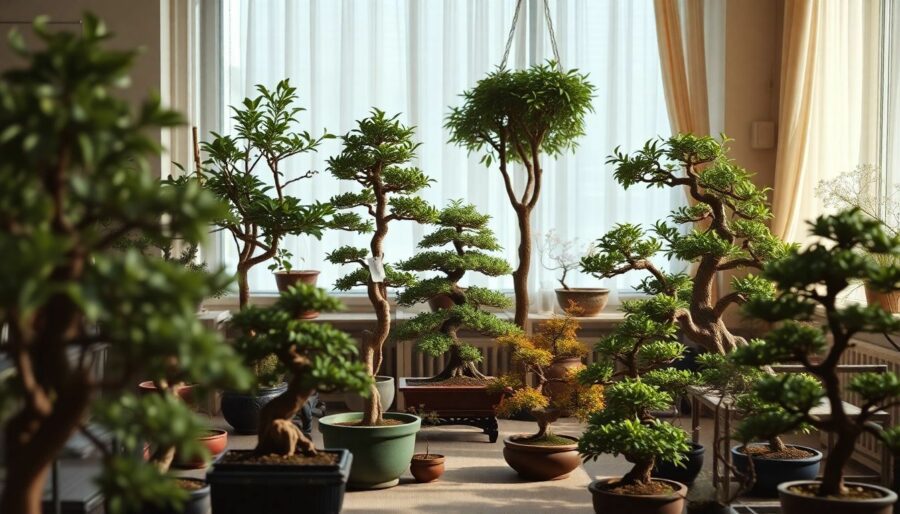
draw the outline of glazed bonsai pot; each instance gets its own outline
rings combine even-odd
[[[327,449],[318,451],[338,455],[337,463],[329,465],[316,465],[229,463],[222,459],[214,465],[207,475],[207,480],[211,486],[212,510],[216,514],[276,513],[317,514],[335,514],[340,512],[353,457],[349,451],[344,449],[334,450]]]
[[[779,496],[778,487],[781,483],[800,480],[812,480],[817,477],[823,454],[812,448],[795,445],[786,445],[813,453],[811,457],[800,459],[776,459],[753,457],[756,480],[749,494],[756,496],[769,497]],[[748,458],[746,454],[741,451],[742,445],[731,448],[732,460],[737,470],[743,473],[749,473]],[[754,444],[750,446],[759,446],[759,444]]]
[[[424,407],[425,411],[434,411],[443,416],[451,416],[458,413],[468,413],[465,415],[475,415],[494,416],[494,407],[502,400],[504,393],[488,391],[486,385],[444,385],[437,383],[417,382],[425,379],[417,377],[401,377],[399,391],[403,394],[406,406]]]
[[[353,454],[353,462],[348,481],[348,487],[355,489],[380,489],[396,486],[399,482],[399,477],[409,466],[414,451],[415,437],[421,425],[421,419],[413,414],[387,412],[383,415],[386,420],[396,420],[403,423],[396,425],[368,426],[348,425],[362,420],[362,412],[335,414],[319,419],[319,430],[323,434],[324,446],[346,448]]]
[[[222,396],[221,403],[221,409],[223,417],[234,429],[238,434],[254,434],[258,433],[259,415],[260,409],[267,403],[287,390],[287,384],[281,384],[271,388],[260,388],[254,393],[243,393],[231,391],[225,391]]]
[[[445,470],[445,456],[431,453],[429,454],[414,454],[410,464],[410,471],[417,483],[424,483],[433,482],[441,477]]]
[[[522,478],[535,481],[544,481],[564,479],[582,463],[577,450],[577,439],[570,436],[558,436],[573,441],[567,445],[543,445],[529,444],[519,441],[527,435],[516,435],[504,439],[504,446],[503,455],[508,465],[516,471]]]
[[[699,474],[702,469],[704,458],[705,448],[701,445],[697,443],[689,443],[692,449],[685,453],[686,460],[682,460],[682,467],[668,462],[658,462],[652,473],[652,477],[667,479],[689,485],[691,485]]]
[[[195,406],[195,392],[196,384],[179,384],[171,387],[174,393],[186,403],[191,406]],[[153,381],[143,381],[138,384],[140,394],[144,394],[157,393],[158,391]]]
[[[849,482],[844,483],[849,487],[858,487],[879,492],[884,496],[879,498],[869,499],[847,499],[811,496],[794,491],[790,488],[797,486],[819,484],[816,480],[801,480],[781,483],[777,488],[783,514],[891,514],[898,497],[896,493],[884,487],[868,484]]]
[[[878,305],[884,310],[891,313],[900,313],[900,291],[896,291],[887,293],[876,290],[866,285],[865,290],[866,297],[868,305]]]
[[[675,492],[663,495],[642,495],[620,494],[609,491],[620,479],[619,477],[595,480],[588,487],[593,497],[594,513],[600,514],[682,514],[684,507],[687,488],[684,484],[664,479],[654,479],[654,481],[663,482],[670,486]]]
[[[208,483],[200,479],[186,478],[179,478],[179,482],[188,482],[196,484],[197,488],[189,489],[189,496],[181,508],[177,509],[170,507],[160,507],[152,505],[145,505],[141,510],[141,514],[209,514],[211,505],[210,498],[210,493],[211,489]]]
[[[280,292],[285,292],[289,287],[299,283],[311,285],[316,285],[318,276],[321,272],[314,270],[293,270],[288,272],[282,271],[274,273],[277,287]],[[313,319],[319,316],[319,311],[305,311],[296,315],[300,319]]]
[[[381,400],[381,406],[382,412],[389,411],[394,402],[396,393],[395,382],[394,378],[389,376],[376,376],[376,387],[379,393]],[[363,411],[365,407],[365,398],[356,394],[348,394],[344,402],[351,411]]]
[[[206,435],[197,439],[207,450],[211,458],[214,459],[225,451],[227,444],[227,431],[220,429],[210,429]],[[176,454],[175,459],[175,465],[179,467],[196,469],[205,468],[208,464],[209,460],[197,457],[189,460],[183,459],[181,455]]]
[[[582,316],[587,317],[597,316],[602,312],[608,302],[609,290],[604,288],[574,288],[564,289],[560,288],[555,290],[558,304],[564,310],[568,308],[571,301],[583,310]]]

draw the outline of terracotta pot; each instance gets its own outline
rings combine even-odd
[[[422,483],[432,482],[440,478],[443,474],[445,470],[445,456],[436,454],[428,454],[426,459],[424,454],[414,454],[410,466],[410,471],[417,482]]]
[[[545,376],[549,379],[566,378],[573,370],[576,371],[586,367],[580,357],[562,357],[553,360],[550,366],[548,366],[545,372]],[[543,390],[552,401],[558,396],[565,393],[566,388],[566,384],[557,382],[550,381],[544,385]],[[565,417],[571,414],[567,412],[563,412],[561,416]]]
[[[682,514],[684,507],[687,488],[684,484],[664,479],[652,479],[656,482],[663,482],[675,489],[675,493],[664,495],[630,495],[613,493],[607,490],[606,486],[614,482],[618,482],[620,477],[595,480],[587,487],[592,494],[594,511],[597,514]]]
[[[455,304],[449,294],[442,293],[433,297],[428,300],[428,304],[430,308],[433,312],[443,309],[448,309],[454,306]],[[459,288],[464,292],[466,291],[466,288]]]
[[[193,384],[179,384],[172,387],[175,393],[187,404],[191,406],[195,406],[195,396],[194,391],[197,385]],[[146,381],[139,383],[139,390],[141,394],[157,393],[158,391],[153,381]]]
[[[289,272],[275,272],[274,275],[279,292],[284,292],[291,286],[301,283],[315,286],[320,272],[315,270],[293,270]],[[305,311],[297,315],[298,319],[313,319],[319,316],[319,312],[315,311]]]
[[[609,290],[604,288],[572,288],[568,289],[557,289],[555,290],[559,306],[564,310],[568,308],[572,301],[583,310],[582,316],[586,317],[597,316],[602,312],[608,302]]]
[[[818,481],[800,480],[801,481],[784,482],[778,486],[778,492],[783,514],[891,514],[893,510],[893,505],[897,500],[897,494],[886,488],[869,484],[846,482],[847,486],[861,487],[881,492],[883,497],[874,499],[862,500],[827,498],[799,494],[790,490],[791,486],[810,484],[818,484]]]
[[[502,400],[504,393],[488,391],[486,385],[478,385],[454,386],[424,383],[420,384],[414,384],[410,382],[421,379],[417,377],[401,377],[399,389],[404,396],[405,405],[418,407],[423,405],[426,412],[435,411],[442,413],[462,415],[475,416],[494,416],[494,407]]]
[[[577,439],[569,436],[560,436],[573,441],[571,445],[552,445],[544,446],[520,443],[515,440],[525,436],[517,435],[504,439],[503,455],[506,461],[521,477],[530,480],[541,481],[556,480],[565,478],[582,463],[577,450]]]
[[[900,291],[895,291],[890,293],[886,293],[875,290],[866,285],[865,288],[866,297],[868,305],[878,305],[885,310],[892,313],[900,313]]]
[[[206,435],[197,439],[208,451],[213,461],[219,455],[223,453],[227,446],[228,436],[227,431],[219,429],[210,429]],[[208,464],[207,460],[199,457],[195,457],[190,460],[184,460],[180,455],[176,454],[175,459],[175,464],[179,467],[196,469],[205,468]]]

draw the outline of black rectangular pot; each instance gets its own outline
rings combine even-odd
[[[336,514],[340,512],[353,456],[347,449],[327,450],[321,452],[338,454],[338,464],[326,466],[308,466],[265,464],[242,464],[217,462],[207,474],[207,481],[211,487],[212,511],[216,514],[246,514],[251,512],[261,514]],[[248,451],[231,450],[227,453]]]

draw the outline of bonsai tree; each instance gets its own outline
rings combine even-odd
[[[586,346],[574,336],[580,327],[574,316],[578,313],[567,311],[564,316],[557,316],[541,326],[541,331],[533,337],[528,337],[519,332],[498,338],[498,342],[511,348],[513,361],[521,364],[525,371],[535,376],[536,386],[523,385],[515,375],[501,377],[493,387],[510,388],[513,392],[503,398],[496,408],[498,415],[508,417],[523,411],[529,412],[538,423],[538,431],[533,435],[517,438],[517,442],[548,444],[572,444],[571,440],[554,435],[551,430],[551,424],[556,421],[565,413],[570,413],[583,420],[588,419],[591,413],[603,409],[603,386],[595,384],[582,385],[574,372],[562,377],[553,377],[547,372],[553,361],[562,357],[584,355],[587,351]],[[552,395],[549,389],[550,384],[556,386]]]
[[[846,412],[836,367],[858,332],[890,333],[900,330],[900,319],[876,306],[864,306],[854,303],[839,305],[839,295],[854,281],[862,280],[881,291],[892,292],[900,290],[900,267],[879,265],[865,254],[900,255],[900,237],[887,234],[879,222],[854,209],[831,216],[822,216],[810,223],[810,234],[821,239],[802,251],[795,249],[786,257],[765,267],[764,276],[777,284],[779,294],[773,299],[752,300],[745,308],[749,314],[778,325],[762,340],[756,341],[732,354],[735,362],[742,365],[759,366],[791,361],[799,362],[816,381],[792,374],[781,377],[766,376],[756,385],[755,392],[762,400],[779,405],[782,409],[745,419],[739,427],[739,435],[746,440],[777,430],[782,433],[806,423],[815,428],[835,434],[835,443],[827,457],[823,477],[818,489],[809,493],[821,496],[840,496],[847,492],[842,473],[854,451],[855,443],[861,434],[870,433],[895,450],[900,447],[900,429],[893,427],[882,430],[868,422],[875,412],[896,405],[900,396],[900,379],[893,373],[859,373],[850,380],[848,388],[862,398],[859,415],[851,415]],[[832,414],[827,421],[808,413],[825,398]],[[814,310],[824,308],[825,323],[815,327]]]
[[[413,128],[402,125],[395,116],[387,117],[384,112],[374,109],[370,117],[358,121],[357,128],[342,137],[343,149],[340,154],[328,160],[329,170],[335,178],[355,182],[361,186],[361,191],[340,194],[330,200],[335,208],[344,210],[363,209],[372,220],[365,220],[356,212],[352,211],[341,214],[338,218],[345,229],[361,233],[374,231],[368,249],[344,246],[329,254],[327,260],[335,264],[350,264],[358,267],[335,283],[336,290],[348,290],[357,286],[364,286],[377,318],[375,330],[366,337],[364,359],[369,374],[374,377],[381,366],[383,346],[389,335],[391,318],[387,288],[392,287],[404,287],[413,283],[414,277],[408,273],[397,271],[384,262],[384,244],[391,221],[407,220],[428,224],[437,218],[437,211],[414,194],[429,186],[431,180],[418,168],[405,165],[414,158],[418,145],[412,141]],[[370,396],[366,403],[362,424],[370,425],[382,423],[379,395],[373,382]]]
[[[205,187],[228,204],[231,212],[217,221],[218,228],[229,232],[238,250],[237,274],[240,309],[246,308],[249,300],[248,273],[252,267],[278,256],[279,246],[286,235],[308,235],[321,238],[323,229],[336,225],[330,217],[335,210],[328,203],[301,204],[299,199],[286,193],[288,186],[298,181],[310,178],[318,172],[312,170],[286,180],[283,161],[299,154],[315,151],[323,140],[334,138],[329,133],[314,138],[307,132],[296,132],[297,116],[305,110],[295,106],[297,93],[286,78],[272,90],[257,84],[258,97],[245,99],[240,107],[232,107],[236,136],[213,134],[213,141],[201,143],[208,156],[201,171]]]
[[[531,215],[539,199],[543,180],[542,154],[553,157],[575,148],[577,138],[584,134],[584,117],[592,108],[591,104],[594,88],[587,80],[587,76],[575,70],[563,71],[552,61],[523,70],[498,69],[479,81],[474,88],[463,93],[463,106],[452,108],[445,125],[451,134],[451,141],[473,152],[482,152],[482,163],[489,167],[496,162],[503,179],[506,191],[516,215],[519,230],[518,263],[513,275],[515,298],[515,323],[524,328],[529,306],[527,282],[531,261]],[[526,176],[524,191],[514,191],[511,167],[520,163]]]
[[[745,342],[731,333],[723,321],[723,314],[730,305],[742,303],[752,296],[771,296],[773,289],[769,282],[752,274],[732,279],[732,292],[716,299],[712,295],[719,272],[747,268],[760,269],[765,262],[780,258],[791,248],[772,234],[765,223],[772,216],[767,203],[767,189],[759,189],[752,183],[751,174],[727,158],[727,139],[717,140],[711,137],[683,134],[647,143],[644,148],[631,155],[622,153],[617,149],[607,162],[613,165],[616,180],[626,188],[640,184],[650,187],[675,187],[688,189],[692,206],[678,208],[669,216],[673,223],[696,225],[687,235],[663,220],[655,224],[649,237],[639,225],[620,224],[598,240],[596,252],[582,259],[582,270],[599,278],[609,278],[634,270],[646,270],[650,275],[638,288],[647,294],[668,296],[669,307],[658,313],[661,319],[675,320],[688,338],[706,350],[724,354]],[[652,260],[659,252],[693,264],[693,275],[664,272]]]
[[[86,13],[80,34],[50,31],[46,18],[38,18],[33,27],[41,48],[29,51],[18,33],[10,34],[11,46],[23,64],[0,75],[0,248],[6,257],[0,280],[0,323],[7,331],[0,350],[14,372],[0,383],[0,414],[3,418],[6,474],[0,510],[7,514],[40,514],[44,487],[52,463],[70,437],[79,430],[103,452],[105,465],[98,478],[112,511],[134,510],[144,503],[173,504],[187,496],[174,480],[164,479],[153,465],[135,457],[145,442],[193,454],[202,426],[186,406],[171,396],[129,394],[139,379],[246,387],[250,378],[230,348],[196,319],[196,306],[205,296],[228,282],[222,273],[210,274],[168,262],[158,254],[121,246],[128,235],[162,242],[176,234],[188,244],[200,242],[210,222],[224,214],[224,207],[195,184],[182,188],[165,187],[151,173],[147,159],[161,152],[149,133],[181,122],[179,114],[161,108],[157,97],[145,101],[135,110],[116,95],[116,87],[124,83],[137,52],[108,50],[104,43],[111,36],[100,19]],[[127,453],[111,452],[87,423],[91,416],[113,433]],[[99,377],[96,371],[95,350],[101,343],[119,366]]]
[[[240,333],[235,342],[235,348],[250,362],[256,362],[270,355],[277,356],[278,364],[272,373],[289,376],[287,390],[260,408],[259,437],[255,452],[259,454],[274,454],[289,456],[298,451],[307,455],[317,454],[313,444],[294,423],[293,419],[314,392],[331,390],[367,392],[371,381],[364,365],[356,360],[358,352],[355,342],[346,334],[325,323],[313,323],[298,319],[297,314],[311,310],[334,311],[341,308],[341,303],[313,285],[299,284],[282,293],[274,304],[268,308],[249,307],[234,316],[230,325]]]
[[[483,381],[487,378],[478,370],[477,365],[483,358],[480,351],[473,346],[460,341],[457,334],[460,329],[473,330],[485,336],[495,337],[522,332],[517,326],[481,309],[481,307],[506,308],[511,303],[502,293],[479,287],[460,288],[459,282],[470,271],[493,277],[510,273],[510,267],[504,259],[484,253],[501,249],[492,231],[487,227],[490,217],[477,212],[474,205],[464,205],[461,200],[455,200],[441,211],[436,222],[439,228],[424,237],[418,246],[422,250],[413,257],[399,264],[398,268],[407,272],[435,271],[444,275],[413,282],[398,295],[398,303],[407,306],[422,302],[441,294],[448,294],[453,303],[452,307],[434,312],[423,312],[397,328],[397,339],[417,339],[419,350],[436,357],[448,353],[445,369],[427,381],[436,382],[459,377],[466,377]],[[450,249],[432,250],[450,245]]]
[[[557,271],[561,273],[557,280],[564,290],[571,290],[565,279],[569,274],[580,270],[582,257],[594,253],[594,247],[590,244],[582,253],[577,239],[567,240],[561,238],[553,229],[545,234],[542,243],[538,246],[542,266],[549,271]]]

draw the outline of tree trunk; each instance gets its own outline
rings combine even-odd
[[[260,411],[259,434],[258,443],[255,450],[258,454],[266,454],[293,455],[299,448],[302,453],[312,455],[317,453],[313,444],[292,421],[293,417],[297,414],[312,393],[313,389],[305,389],[301,387],[297,373],[294,377],[289,383],[286,391],[266,404]]]
[[[633,468],[623,476],[621,483],[622,485],[643,484],[647,484],[651,483],[652,477],[652,473],[655,463],[655,458],[652,458],[647,461],[640,462],[636,462]]]
[[[531,235],[530,216],[531,212],[528,207],[516,207],[520,237],[518,249],[518,256],[519,260],[517,268],[512,272],[515,298],[515,322],[519,327],[524,329],[529,309],[528,286],[528,280],[531,258]]]
[[[239,294],[239,309],[244,310],[249,303],[250,294],[248,276],[248,269],[240,265],[239,264],[237,271]]]
[[[7,514],[42,514],[43,491],[45,482],[49,471],[48,467],[44,467],[33,474],[8,473],[5,480],[3,496],[0,500],[0,512]],[[19,471],[23,468],[12,461],[8,461],[9,470]]]
[[[364,349],[364,359],[367,370],[373,381],[370,387],[370,396],[366,400],[364,404],[364,412],[361,424],[365,426],[375,426],[381,424],[383,420],[381,409],[381,399],[374,380],[377,372],[376,359],[376,353],[380,353],[380,347],[376,341],[375,335],[370,333],[364,333],[363,337]]]
[[[551,434],[550,427],[552,423],[559,419],[560,413],[555,409],[550,408],[546,409],[540,409],[529,412],[535,419],[538,425],[538,432],[526,438],[528,440],[536,440],[547,436]]]
[[[779,436],[774,437],[770,438],[768,444],[770,451],[777,452],[786,450],[786,446]]]
[[[448,354],[448,360],[443,370],[433,377],[426,379],[430,382],[435,382],[455,377],[463,376],[480,379],[486,379],[487,377],[481,373],[474,362],[465,361],[460,357],[458,342],[456,334],[456,328],[452,327],[443,331],[444,333],[453,339],[456,343],[451,345]]]
[[[844,466],[848,463],[853,454],[857,437],[853,434],[847,433],[838,433],[836,442],[834,446],[829,452],[828,457],[825,462],[825,467],[821,483],[818,492],[818,496],[823,496],[840,495],[846,492],[843,479]]]

